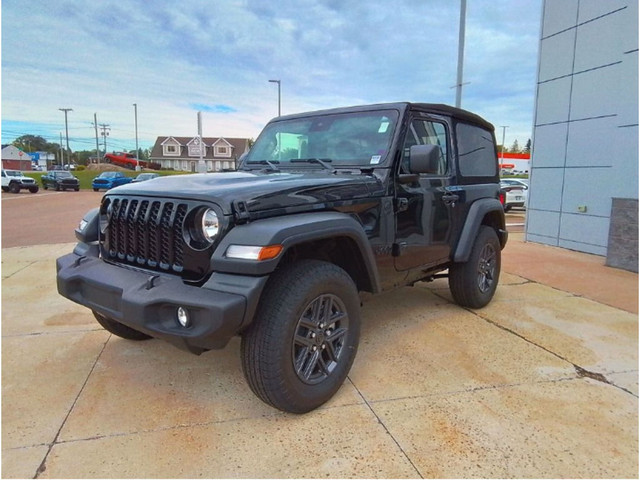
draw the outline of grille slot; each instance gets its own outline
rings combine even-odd
[[[189,201],[159,200],[137,197],[106,196],[101,207],[101,224],[106,225],[100,240],[103,257],[108,261],[162,272],[179,274],[186,279],[199,279],[206,273],[213,246],[204,249],[191,247],[185,225],[194,209],[201,208],[203,204]]]

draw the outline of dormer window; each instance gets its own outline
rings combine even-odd
[[[180,142],[172,137],[168,137],[162,144],[163,156],[172,156],[176,157],[180,156],[180,150],[181,146]]]
[[[213,144],[214,150],[214,157],[219,158],[231,158],[232,154],[233,146],[229,142],[222,138],[220,138]]]

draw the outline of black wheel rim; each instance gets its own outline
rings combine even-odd
[[[494,246],[490,244],[486,244],[481,252],[478,265],[478,288],[482,293],[486,293],[490,291],[494,285],[497,259],[497,255]]]
[[[349,325],[349,320],[345,305],[340,298],[332,294],[326,294],[318,297],[309,303],[298,320],[293,339],[292,359],[295,372],[302,382],[312,385],[320,383],[331,375],[335,370],[343,356]]]

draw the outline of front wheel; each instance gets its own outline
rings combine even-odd
[[[14,193],[15,194],[20,193],[20,186],[16,183],[14,182],[9,185],[9,189],[10,193]]]
[[[294,413],[305,413],[318,407],[330,399],[338,390],[346,378],[356,355],[360,328],[360,303],[357,289],[351,277],[342,269],[334,264],[315,260],[304,260],[274,272],[263,292],[257,315],[253,323],[242,337],[241,350],[243,371],[246,379],[253,392],[267,404],[284,411]]]
[[[467,262],[453,264],[449,270],[449,287],[454,300],[458,305],[471,308],[481,308],[487,305],[493,297],[498,284],[501,266],[501,247],[495,230],[488,226],[481,226],[473,246],[471,253]]]

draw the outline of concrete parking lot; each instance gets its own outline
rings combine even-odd
[[[445,281],[439,280],[365,299],[360,349],[347,382],[327,405],[302,417],[278,412],[261,403],[250,391],[242,376],[237,339],[224,350],[194,356],[159,341],[130,342],[110,335],[97,324],[89,311],[57,295],[55,287],[55,258],[73,249],[73,229],[84,211],[97,204],[101,195],[90,192],[2,194],[2,478],[216,478],[320,478],[549,477],[638,478],[638,275],[604,266],[602,258],[524,242],[515,225],[503,257],[501,284],[493,302],[482,310],[469,310],[453,305]]]

